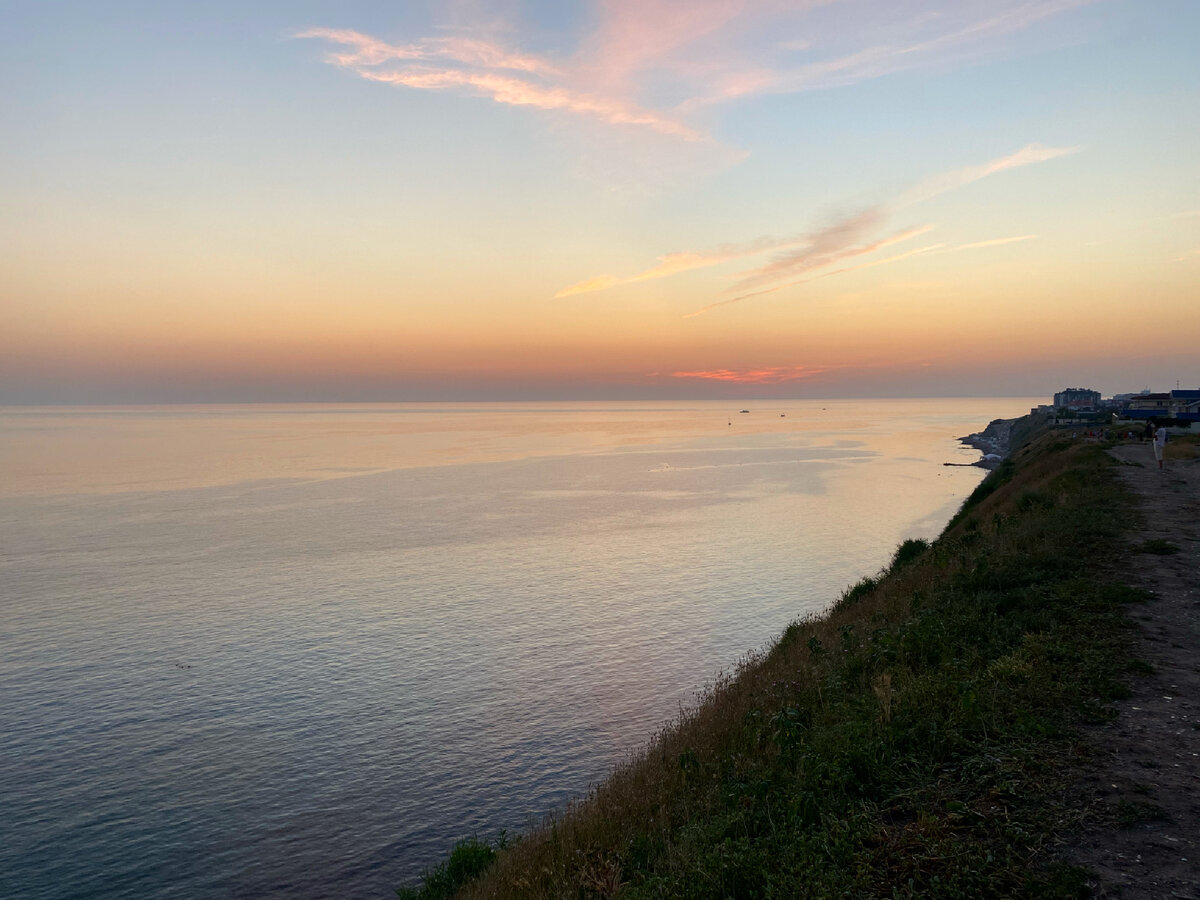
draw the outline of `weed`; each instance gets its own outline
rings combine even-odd
[[[929,548],[929,543],[922,539],[909,539],[904,541],[897,547],[889,567],[890,572],[895,572],[922,556]]]
[[[873,592],[879,583],[879,578],[873,577],[865,577],[858,582],[843,593],[839,601],[841,605],[852,605],[858,602]]]
[[[400,900],[445,900],[452,897],[465,884],[481,875],[494,861],[498,851],[507,845],[506,836],[502,833],[495,845],[473,838],[459,842],[454,848],[446,861],[425,873],[420,888],[403,887],[395,890]]]

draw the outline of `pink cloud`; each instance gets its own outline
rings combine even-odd
[[[616,125],[643,127],[690,141],[708,138],[686,119],[702,106],[759,94],[815,90],[847,85],[911,69],[962,63],[1003,49],[1000,39],[1051,17],[1098,0],[958,0],[953,4],[932,0],[905,4],[868,0],[853,4],[832,0],[598,0],[594,26],[553,58],[517,50],[475,35],[501,30],[478,11],[459,36],[426,37],[396,45],[350,29],[309,28],[296,36],[323,40],[339,47],[328,55],[329,62],[367,77],[376,66],[400,63],[389,73],[374,72],[372,79],[415,89],[438,90],[457,87],[500,103],[566,111]],[[440,75],[423,74],[414,68],[431,62]],[[515,74],[519,83],[497,81],[497,76]]]
[[[776,384],[810,378],[830,370],[826,368],[794,366],[790,367],[771,367],[742,370],[723,369],[703,371],[684,371],[671,373],[673,378],[711,380],[741,384]]]
[[[742,280],[731,289],[740,290],[825,266],[850,254],[855,255],[870,252],[883,244],[854,248],[854,244],[868,233],[879,227],[885,219],[883,208],[875,207],[835,222],[810,234],[802,246],[794,251],[778,256],[762,266],[744,273]]]
[[[751,13],[755,4],[746,0],[692,0],[686,4],[673,0],[604,0],[601,4],[600,25],[584,42],[580,55],[580,66],[595,81],[610,88],[629,89],[635,77],[651,69],[672,68],[678,65],[675,56],[705,37],[721,31],[737,19]]]
[[[902,209],[1001,172],[1079,152],[1079,147],[1048,147],[1035,143],[984,163],[953,170],[923,180],[889,204],[881,204],[843,218],[807,234],[782,239],[764,238],[741,244],[728,244],[709,251],[679,251],[658,257],[658,264],[637,274],[624,278],[608,275],[590,278],[558,291],[556,299],[669,275],[774,250],[787,250],[759,266],[742,273],[743,278],[728,290],[741,292],[737,296],[711,303],[683,317],[690,318],[757,296],[805,283],[812,279],[795,277],[824,269],[850,259],[864,256],[931,231],[932,224],[905,229],[876,240],[863,241],[885,223],[893,210]],[[994,246],[1035,239],[1036,234],[986,240],[947,249],[943,244],[930,245],[880,260],[825,272],[822,277],[889,263],[925,253],[948,252]]]
[[[362,70],[357,73],[368,80],[430,90],[465,88],[476,94],[506,105],[527,106],[548,110],[563,110],[592,115],[608,123],[646,126],[656,131],[694,141],[704,140],[703,136],[674,119],[662,117],[650,111],[602,97],[576,94],[562,88],[546,87],[515,77],[456,69],[434,69],[423,67],[410,67],[406,69],[386,71]]]
[[[463,64],[487,68],[551,74],[557,70],[547,61],[533,56],[512,53],[491,42],[475,39],[454,37],[446,38],[427,38],[408,45],[392,45],[356,31],[345,29],[313,28],[296,34],[297,38],[318,38],[348,47],[349,51],[331,52],[329,60],[342,67],[373,66],[396,60],[410,60],[449,59]]]
[[[675,116],[645,108],[621,96],[577,90],[566,83],[560,70],[548,61],[528,54],[514,53],[492,42],[466,38],[429,38],[406,45],[393,45],[353,30],[316,28],[297,33],[296,37],[323,39],[349,49],[329,53],[329,62],[352,71],[364,79],[422,90],[457,89],[507,105],[573,112],[613,124],[646,127],[657,132],[691,141],[706,140],[705,136]],[[386,63],[404,63],[388,70],[378,68]],[[442,62],[441,66],[430,66],[429,61]]]

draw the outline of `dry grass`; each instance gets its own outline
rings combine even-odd
[[[1187,435],[1178,435],[1169,437],[1165,450],[1165,460],[1188,460],[1200,458],[1200,435],[1189,434]]]

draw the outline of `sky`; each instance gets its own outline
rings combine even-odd
[[[0,0],[0,404],[920,396],[1048,396],[1069,385],[1113,392],[1200,386],[1200,3],[1189,0],[690,0],[359,2],[72,2]]]

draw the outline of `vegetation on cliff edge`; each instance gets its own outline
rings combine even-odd
[[[477,841],[456,851],[461,877],[444,877],[455,856],[402,898],[479,898],[1068,897],[1084,895],[1082,873],[1056,861],[1055,840],[1087,813],[1073,802],[1069,784],[1082,752],[1077,726],[1105,720],[1128,671],[1135,671],[1121,609],[1138,595],[1104,577],[1129,510],[1102,449],[1050,433],[1019,450],[980,485],[936,542],[905,541],[887,570],[848,589],[826,617],[793,622],[772,649],[718,682],[703,700],[584,798],[520,839],[496,851]]]

